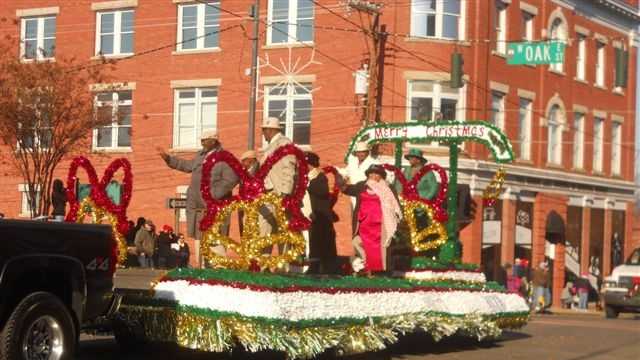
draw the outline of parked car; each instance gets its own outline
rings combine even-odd
[[[632,253],[624,264],[618,266],[613,270],[611,275],[604,279],[603,297],[605,305],[606,318],[616,318],[620,312],[640,312],[640,248],[636,248]]]
[[[34,221],[0,220],[0,360],[23,360],[32,359],[65,360],[73,359],[80,332],[97,326],[108,319],[118,308],[120,299],[113,291],[113,279],[116,266],[117,249],[110,226],[66,223],[51,223]]]

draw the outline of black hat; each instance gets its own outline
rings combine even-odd
[[[320,161],[319,157],[316,153],[312,152],[306,152],[305,155],[307,162],[313,167],[319,167],[320,165]]]
[[[385,169],[380,165],[373,164],[365,171],[365,175],[368,176],[369,176],[370,173],[376,173],[380,175],[385,180],[387,175]]]

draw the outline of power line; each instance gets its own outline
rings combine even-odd
[[[449,72],[451,70],[445,66],[437,64],[428,60],[412,51],[404,48],[398,45],[394,42],[390,42],[391,45],[400,51],[408,54],[419,60],[445,72]],[[309,0],[318,6],[326,10],[332,14],[355,26],[359,27],[364,32],[370,36],[368,29],[367,29],[321,4],[315,0]],[[467,81],[467,83],[489,94],[493,93],[494,91],[471,81]],[[572,130],[581,132],[586,135],[594,135],[594,134],[569,126]],[[519,102],[511,100],[505,96],[504,99],[511,104],[520,106]],[[537,115],[542,118],[546,118],[546,114],[538,112]],[[532,110],[532,114],[536,114],[535,110]],[[622,147],[628,150],[627,145]],[[635,147],[633,149],[635,152]]]

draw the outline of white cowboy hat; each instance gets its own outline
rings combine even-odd
[[[256,152],[252,150],[248,150],[243,153],[240,158],[241,161],[246,159],[255,158],[257,159],[257,154]]]
[[[270,117],[263,121],[261,128],[263,129],[268,128],[281,130],[280,124],[280,120],[278,118],[272,117]]]
[[[209,139],[218,140],[218,134],[217,130],[205,130],[201,135],[201,140]]]
[[[364,142],[357,142],[353,150],[353,152],[359,152],[370,151],[368,144]]]

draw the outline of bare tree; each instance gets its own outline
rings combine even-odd
[[[113,69],[113,65],[104,61],[95,63],[82,63],[73,58],[65,58],[57,55],[54,61],[26,61],[18,56],[19,41],[11,36],[0,40],[0,140],[4,146],[0,146],[0,152],[6,153],[4,162],[13,164],[15,169],[24,180],[29,201],[32,217],[47,215],[51,202],[51,190],[54,171],[65,156],[81,151],[85,152],[89,149],[92,129],[110,124],[113,118],[100,115],[94,109],[94,95],[90,90],[91,84],[107,83],[106,71]]]

